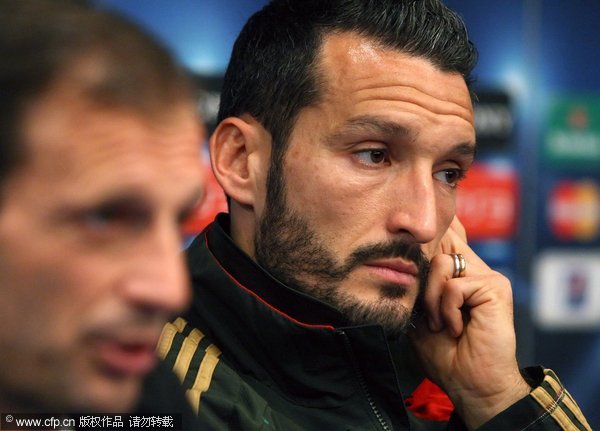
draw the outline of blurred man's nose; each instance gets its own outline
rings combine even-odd
[[[128,300],[143,308],[154,311],[167,314],[173,314],[183,310],[188,305],[191,295],[189,278],[186,268],[179,229],[174,223],[167,225],[152,227],[152,233],[148,234],[143,246],[138,249],[138,255],[133,258],[136,264],[126,281],[125,291]]]

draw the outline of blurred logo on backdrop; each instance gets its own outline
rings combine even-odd
[[[579,250],[550,250],[540,254],[534,264],[534,314],[537,324],[544,329],[593,329],[600,328],[600,273],[600,252],[595,252]]]
[[[476,91],[476,99],[474,106],[475,127],[476,131],[478,147],[480,149],[505,149],[509,147],[512,142],[514,123],[509,96],[507,93],[500,90],[485,89]]]
[[[590,97],[585,98],[571,97],[562,97],[558,99],[551,105],[546,135],[545,135],[543,152],[545,161],[554,166],[568,166],[578,170],[590,168],[595,169],[600,169],[600,97]]]
[[[198,97],[198,110],[206,125],[209,136],[214,130],[217,124],[217,120],[220,100],[220,93],[223,81],[223,77],[219,75],[202,75],[196,74],[194,77],[196,83],[200,90]]]
[[[460,185],[457,194],[457,214],[465,226],[471,246],[489,264],[497,270],[501,268],[506,273],[511,272],[515,254],[514,240],[519,202],[519,182],[513,162],[509,156],[514,144],[514,115],[508,93],[503,88],[476,88],[474,106],[475,127],[479,156]]]
[[[557,182],[551,190],[548,197],[547,212],[548,224],[553,235],[560,240],[566,241],[592,242],[600,237],[600,184],[591,179],[567,179]]]
[[[487,240],[510,239],[515,235],[518,212],[519,190],[519,182],[513,164],[504,159],[498,159],[481,162],[475,162],[471,167],[465,179],[460,183],[457,196],[457,215],[464,225],[470,240]]]

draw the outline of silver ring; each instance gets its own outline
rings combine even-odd
[[[452,277],[453,278],[458,278],[463,277],[465,276],[466,266],[466,261],[463,255],[459,253],[454,253],[449,255],[453,257],[454,267],[454,271]]]

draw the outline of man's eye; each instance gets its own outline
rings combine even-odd
[[[435,178],[452,187],[456,187],[461,179],[464,177],[464,171],[461,169],[445,169],[434,174]]]
[[[97,208],[95,209],[90,209],[81,213],[80,220],[82,224],[87,230],[99,232],[104,231],[122,223],[125,215],[121,212],[111,208]]]
[[[100,211],[91,211],[82,215],[81,219],[84,224],[86,228],[91,229],[98,230],[107,228],[111,221],[111,217],[105,213]]]
[[[386,150],[382,149],[369,149],[367,150],[363,150],[355,153],[360,162],[367,165],[380,165],[388,162],[388,155]]]
[[[124,228],[131,229],[136,229],[148,222],[149,217],[147,211],[131,205],[115,205],[91,209],[82,213],[80,219],[86,229],[93,231],[100,232],[116,228],[120,229]]]

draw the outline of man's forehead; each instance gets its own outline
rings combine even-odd
[[[123,126],[135,124],[146,129],[149,133],[164,134],[175,133],[191,127],[199,134],[202,130],[199,116],[193,104],[186,100],[161,104],[161,110],[145,110],[123,103],[103,101],[90,97],[87,87],[68,89],[58,86],[32,103],[24,113],[22,125],[22,134],[29,139],[29,143],[34,144],[37,138],[63,134],[69,135],[78,133],[105,136],[110,130],[126,132],[128,128]]]
[[[347,84],[356,80],[373,78],[379,76],[386,77],[392,83],[397,80],[413,86],[418,87],[442,76],[454,77],[445,83],[445,87],[451,86],[454,94],[462,94],[462,102],[467,106],[471,104],[471,97],[464,77],[458,72],[441,70],[433,61],[423,56],[414,55],[397,48],[390,47],[377,39],[354,32],[347,31],[341,32],[335,31],[324,35],[316,60],[324,91],[331,90],[337,87],[343,88]]]
[[[380,55],[381,51],[385,49],[383,45],[374,38],[362,35],[356,32],[344,31],[336,31],[325,34],[322,40],[320,51],[320,56],[340,54],[338,58],[344,58],[353,62],[372,61],[377,59]]]
[[[474,142],[473,127],[474,123],[472,102],[464,77],[457,72],[443,72],[428,59],[412,56],[399,50],[383,46],[373,39],[349,32],[328,34],[322,44],[318,65],[321,97],[315,105],[305,108],[304,113],[313,112],[310,121],[327,123],[333,137],[342,134],[346,135],[349,130],[359,128],[363,131],[375,129],[381,135],[384,131],[387,136],[415,133],[418,127],[434,118],[445,121],[451,129],[456,142],[469,143],[471,153]],[[303,131],[315,129],[304,124]]]
[[[22,139],[24,147],[24,155],[21,169],[32,175],[45,175],[59,182],[69,175],[75,178],[90,178],[95,173],[102,174],[111,169],[119,169],[126,173],[131,171],[133,176],[146,165],[150,168],[165,169],[183,160],[198,159],[201,134],[200,123],[194,107],[186,104],[165,107],[165,114],[159,117],[149,116],[126,107],[102,106],[75,93],[55,92],[47,95],[31,106],[25,115],[22,125]]]

